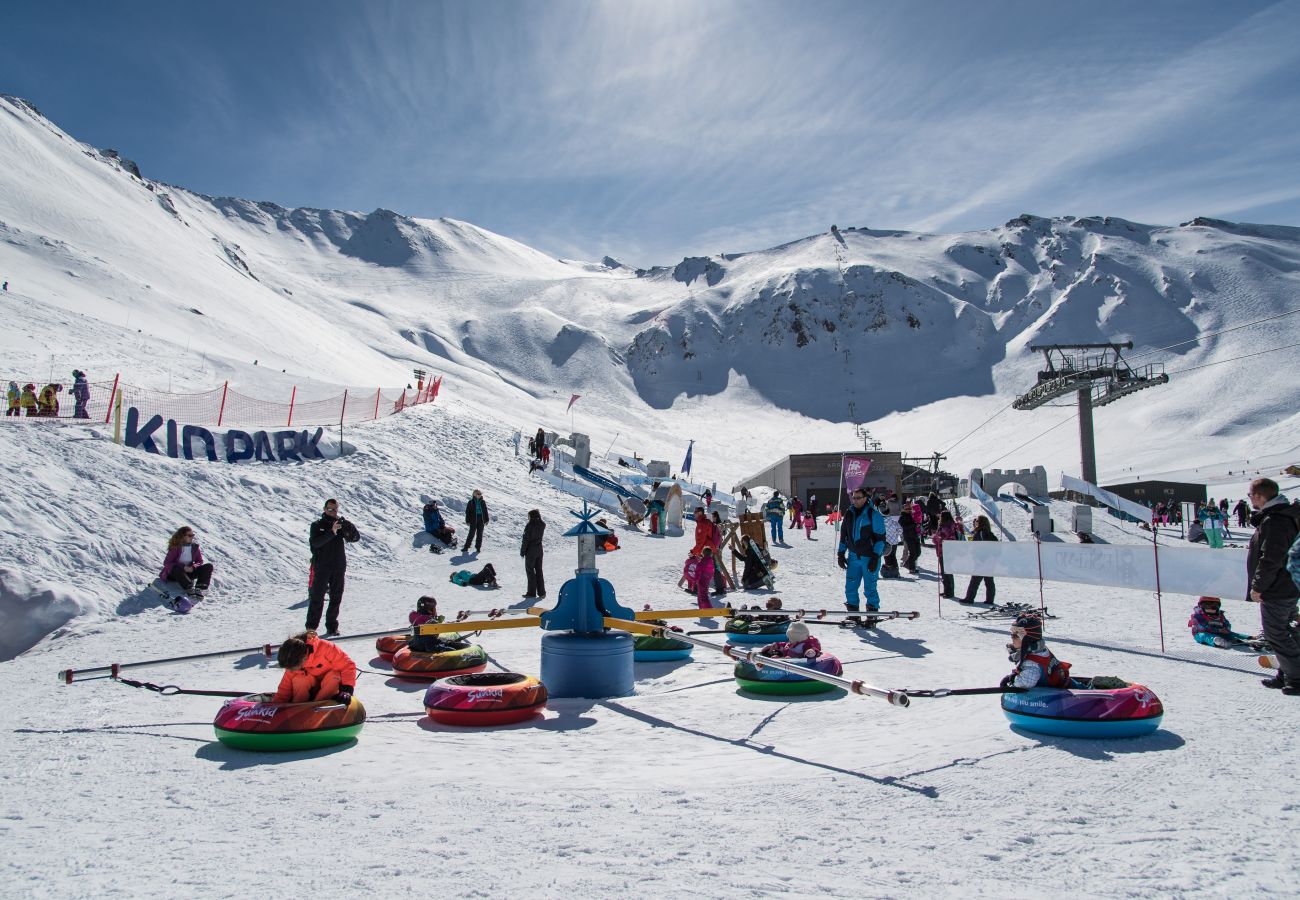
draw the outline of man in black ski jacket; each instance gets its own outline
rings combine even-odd
[[[916,523],[912,515],[909,504],[904,504],[900,516],[900,523],[905,551],[902,564],[911,574],[916,574],[921,553],[921,544]]]
[[[339,631],[339,611],[343,593],[346,568],[345,544],[359,541],[359,533],[353,524],[339,516],[338,500],[328,499],[324,506],[324,515],[310,526],[309,541],[312,557],[306,629],[314,631],[319,627],[325,593],[329,592],[329,604],[325,614],[326,626],[326,637],[337,635]]]
[[[523,533],[520,555],[524,559],[527,583],[525,598],[546,598],[546,593],[542,566],[543,560],[543,545],[542,541],[546,525],[539,510],[533,509],[528,512],[528,520]]]
[[[475,545],[475,553],[481,551],[484,527],[489,521],[489,515],[481,490],[475,489],[466,507],[465,522],[469,529],[461,552],[467,552],[472,541]]]
[[[1247,560],[1248,600],[1261,604],[1261,619],[1265,638],[1279,661],[1279,670],[1275,677],[1262,681],[1266,687],[1281,688],[1287,695],[1300,695],[1300,640],[1291,624],[1297,615],[1297,600],[1300,596],[1300,589],[1287,570],[1288,553],[1300,530],[1300,504],[1291,503],[1279,493],[1278,485],[1272,479],[1260,478],[1251,483],[1249,497],[1254,512],[1250,522],[1256,529],[1250,540]]]

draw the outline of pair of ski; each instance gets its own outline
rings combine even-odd
[[[864,628],[873,630],[881,621],[900,620],[914,620],[920,617],[920,613],[916,611],[881,611],[877,610],[859,614],[850,612],[846,613],[843,619],[837,623],[840,628],[847,629]],[[805,624],[820,624],[816,619],[806,619]]]
[[[1020,603],[1010,603],[1012,604],[985,606],[967,613],[967,618],[990,619],[1015,618],[1022,614],[1031,612],[1048,619],[1055,619],[1059,617],[1052,614],[1044,608]]]

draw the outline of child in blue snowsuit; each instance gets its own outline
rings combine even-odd
[[[846,570],[845,601],[846,608],[853,613],[859,610],[859,585],[866,598],[868,612],[879,611],[880,603],[877,583],[882,557],[885,551],[885,523],[882,514],[868,503],[866,492],[860,489],[853,492],[850,506],[844,515],[840,536],[838,566]]]
[[[1203,597],[1199,598],[1188,624],[1196,641],[1204,645],[1224,648],[1249,641],[1251,636],[1236,633],[1231,630],[1231,624],[1221,610],[1221,601],[1218,597]]]

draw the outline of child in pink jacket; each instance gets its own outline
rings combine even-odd
[[[709,596],[709,592],[713,577],[715,564],[712,547],[706,547],[698,561],[696,571],[697,602],[700,609],[713,609]]]

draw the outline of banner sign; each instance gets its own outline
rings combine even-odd
[[[1150,546],[1130,545],[1069,544],[1052,542],[1032,543],[945,541],[944,546],[944,568],[946,573],[1035,579],[1040,576],[1038,559],[1041,548],[1041,576],[1044,580],[1154,592],[1157,588],[1154,549]],[[1244,599],[1247,591],[1246,550],[1210,550],[1163,547],[1159,549],[1160,590],[1164,593]]]
[[[1133,517],[1138,521],[1151,524],[1153,514],[1151,509],[1118,496],[1087,481],[1063,474],[1061,474],[1061,489],[1091,496],[1106,506]]]
[[[292,462],[325,458],[318,445],[324,433],[318,426],[313,434],[306,430],[259,431],[251,433],[234,429],[226,431],[219,441],[208,428],[188,425],[179,426],[172,418],[164,421],[161,415],[155,414],[141,425],[139,411],[134,407],[129,407],[126,417],[125,445],[158,455],[193,460],[196,442],[203,457],[212,462],[219,461],[218,448],[222,451],[220,457],[230,464],[243,461]]]
[[[1000,511],[996,503],[991,496],[984,491],[979,483],[972,479],[970,482],[969,493],[971,497],[979,502],[981,506],[993,521],[1001,525],[1000,518]]]
[[[872,461],[869,457],[845,456],[843,460],[844,485],[847,492],[851,494],[863,484],[870,467]]]

